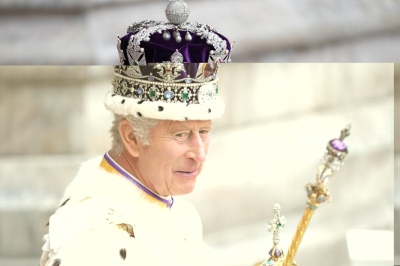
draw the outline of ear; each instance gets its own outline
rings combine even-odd
[[[124,119],[119,124],[118,130],[125,148],[129,153],[130,155],[134,157],[138,157],[139,155],[139,144],[134,135],[134,133],[131,125],[128,121]]]

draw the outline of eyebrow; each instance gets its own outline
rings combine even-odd
[[[192,131],[189,127],[181,126],[174,126],[176,127],[171,127],[170,132],[187,131],[185,130]]]
[[[193,131],[190,127],[180,124],[176,125],[177,124],[173,125],[171,124],[169,128],[169,132],[171,133],[173,132],[177,132],[186,130]],[[206,128],[207,129],[212,129],[212,123],[209,124],[200,126],[198,129],[201,130]]]

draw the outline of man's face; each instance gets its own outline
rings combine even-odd
[[[140,146],[139,156],[137,157],[135,174],[137,178],[149,188],[161,196],[178,195],[189,194],[194,188],[197,176],[200,174],[207,155],[209,140],[209,135],[212,124],[210,120],[206,121],[186,121],[182,122],[176,121],[161,121],[158,125],[154,127],[150,133],[149,140],[150,144],[146,146]]]

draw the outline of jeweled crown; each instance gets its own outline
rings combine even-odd
[[[232,47],[228,39],[206,24],[186,22],[190,12],[188,5],[182,0],[170,0],[165,12],[169,22],[148,20],[136,22],[129,26],[126,35],[118,39],[117,47],[121,65],[114,68],[114,77],[112,82],[114,90],[106,97],[106,107],[115,113],[123,115],[129,114],[140,117],[175,120],[207,120],[222,116],[224,109],[224,103],[218,96],[217,76],[220,64],[230,62]]]

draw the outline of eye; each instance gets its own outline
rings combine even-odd
[[[199,133],[202,138],[205,138],[209,136],[210,130],[208,129],[202,129],[204,130],[200,130]]]
[[[177,140],[181,140],[179,141],[187,139],[190,133],[191,132],[179,132],[175,134],[174,137]]]

